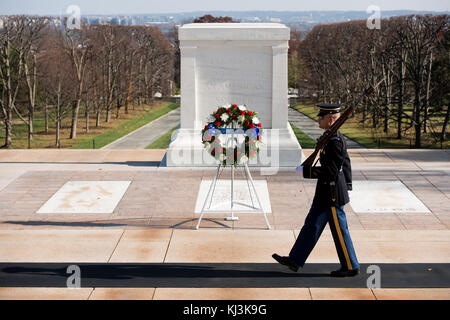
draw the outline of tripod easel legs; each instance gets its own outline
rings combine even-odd
[[[268,229],[271,229],[266,213],[263,209],[257,192],[249,169],[247,164],[244,164],[244,170],[251,199],[252,203],[252,207],[246,204],[241,203],[239,204],[244,205],[254,209],[254,210],[262,212],[264,215],[265,221]],[[220,174],[221,164],[219,164],[217,168],[216,173],[208,191],[205,201],[202,208],[198,222],[196,226],[196,230],[198,230],[206,208],[208,201],[209,203],[208,209],[212,208],[211,207],[212,200],[215,191],[218,178]],[[234,216],[234,204],[239,202],[234,200],[234,171],[235,169],[232,165],[231,172],[232,177],[231,182],[231,217],[224,218],[227,221],[236,221],[240,219]],[[255,207],[252,195],[252,191],[251,188],[255,194],[256,199],[259,206],[258,208]]]
[[[206,205],[207,202],[213,188],[215,190],[217,179],[220,171],[221,165],[220,163],[217,168],[216,173],[210,187],[206,198],[200,215],[198,223],[196,227],[196,230],[198,230],[204,213]],[[211,197],[210,205],[208,206],[211,206],[212,197],[213,197],[214,192],[213,190]]]

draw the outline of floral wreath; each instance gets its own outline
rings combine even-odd
[[[228,107],[224,106],[220,107],[208,117],[208,123],[202,131],[202,142],[207,151],[224,165],[231,164],[235,166],[238,164],[245,164],[251,159],[255,157],[260,152],[262,130],[260,121],[257,117],[257,113],[247,109],[247,106],[234,104]],[[219,138],[222,133],[226,133],[227,129],[241,129],[244,134],[241,142],[236,145],[228,146]]]

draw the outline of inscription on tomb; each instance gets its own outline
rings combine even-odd
[[[198,120],[204,119],[220,105],[231,103],[250,106],[252,109],[260,114],[260,119],[265,127],[271,127],[272,85],[272,47],[224,48],[216,48],[199,48],[196,60],[197,98],[199,110]]]

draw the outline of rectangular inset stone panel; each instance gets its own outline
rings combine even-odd
[[[353,191],[350,192],[350,204],[355,213],[389,213],[387,212],[402,213],[410,212],[415,213],[430,213],[430,210],[400,181],[353,181]]]
[[[233,205],[234,212],[255,212],[250,206],[259,207],[258,201],[251,184],[244,180],[234,180],[234,200],[238,202]],[[231,212],[231,180],[217,180],[217,181],[210,208],[208,200],[206,210],[210,209],[216,212]],[[265,213],[272,213],[270,199],[266,180],[254,180],[253,182],[260,201],[262,208]],[[205,201],[212,182],[212,180],[203,180],[201,183],[195,208],[195,213],[200,213]]]
[[[39,214],[66,213],[70,214],[77,213],[112,213],[127,190],[132,181],[69,181],[50,198],[37,212]]]

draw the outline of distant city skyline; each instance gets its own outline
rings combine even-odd
[[[365,11],[370,5],[377,5],[382,11],[399,10],[434,11],[450,11],[450,0],[430,0],[426,1],[410,0],[401,0],[397,1],[387,0],[342,0],[338,1],[326,0],[311,2],[295,0],[231,0],[223,1],[201,0],[192,0],[188,1],[174,0],[157,1],[153,0],[129,0],[125,1],[109,0],[24,0],[17,0],[13,1],[1,1],[0,6],[0,14],[21,14],[54,15],[65,14],[67,8],[71,5],[79,5],[82,15],[116,15],[168,13],[176,13],[200,11]]]

